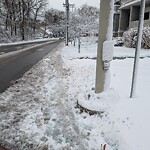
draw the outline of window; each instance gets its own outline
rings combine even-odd
[[[146,12],[144,15],[144,20],[149,20],[149,12]]]

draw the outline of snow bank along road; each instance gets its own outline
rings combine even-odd
[[[32,45],[31,47],[27,47],[23,49],[12,52],[7,53],[2,55],[0,55],[0,92],[2,92],[11,85],[11,81],[15,80],[19,78],[28,70],[35,64],[58,45],[62,42],[62,40],[58,40],[56,41],[49,41],[41,44]]]
[[[29,47],[39,44],[46,43],[44,42],[52,41],[52,42],[57,40],[55,39],[43,39],[41,40],[36,40],[30,41],[26,41],[14,43],[0,44],[0,55],[5,54],[3,53],[8,53],[14,51],[18,51],[23,49]]]

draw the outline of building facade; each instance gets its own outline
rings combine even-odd
[[[115,4],[115,8],[118,8],[116,7],[119,3],[120,6],[118,10],[116,12],[115,10],[114,21],[115,19],[114,24],[114,31],[116,32],[114,32],[115,34],[118,29],[118,35],[121,36],[122,36],[123,32],[124,32],[129,29],[132,28],[138,27],[139,15],[140,10],[140,6],[141,0],[116,0]],[[150,26],[150,0],[146,0],[146,4],[144,18],[144,26]]]

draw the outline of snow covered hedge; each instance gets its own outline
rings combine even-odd
[[[125,46],[132,48],[135,48],[136,47],[137,37],[137,28],[133,28],[129,30],[125,32],[124,31],[123,37],[123,41]],[[149,49],[150,49],[150,27],[146,27],[143,29],[142,42],[142,48]]]

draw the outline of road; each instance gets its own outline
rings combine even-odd
[[[34,48],[31,49],[25,52],[22,53],[24,54],[15,55],[17,56],[12,59],[13,58],[8,58],[3,62],[1,62],[0,67],[0,93],[4,92],[10,85],[10,82],[19,78],[23,76],[23,74],[27,71],[34,65],[39,61],[46,55],[55,48],[59,44],[63,41],[61,40],[60,40],[58,41]],[[16,50],[18,46],[16,46],[16,49],[14,48]],[[32,43],[31,45],[33,45]]]
[[[1,46],[0,49],[0,55],[5,54],[3,53],[8,53],[13,51],[17,51],[25,48],[33,46],[37,44],[43,43],[49,41],[47,40],[38,42],[30,43],[26,43],[18,45],[11,45]],[[53,41],[52,39],[51,41]]]

